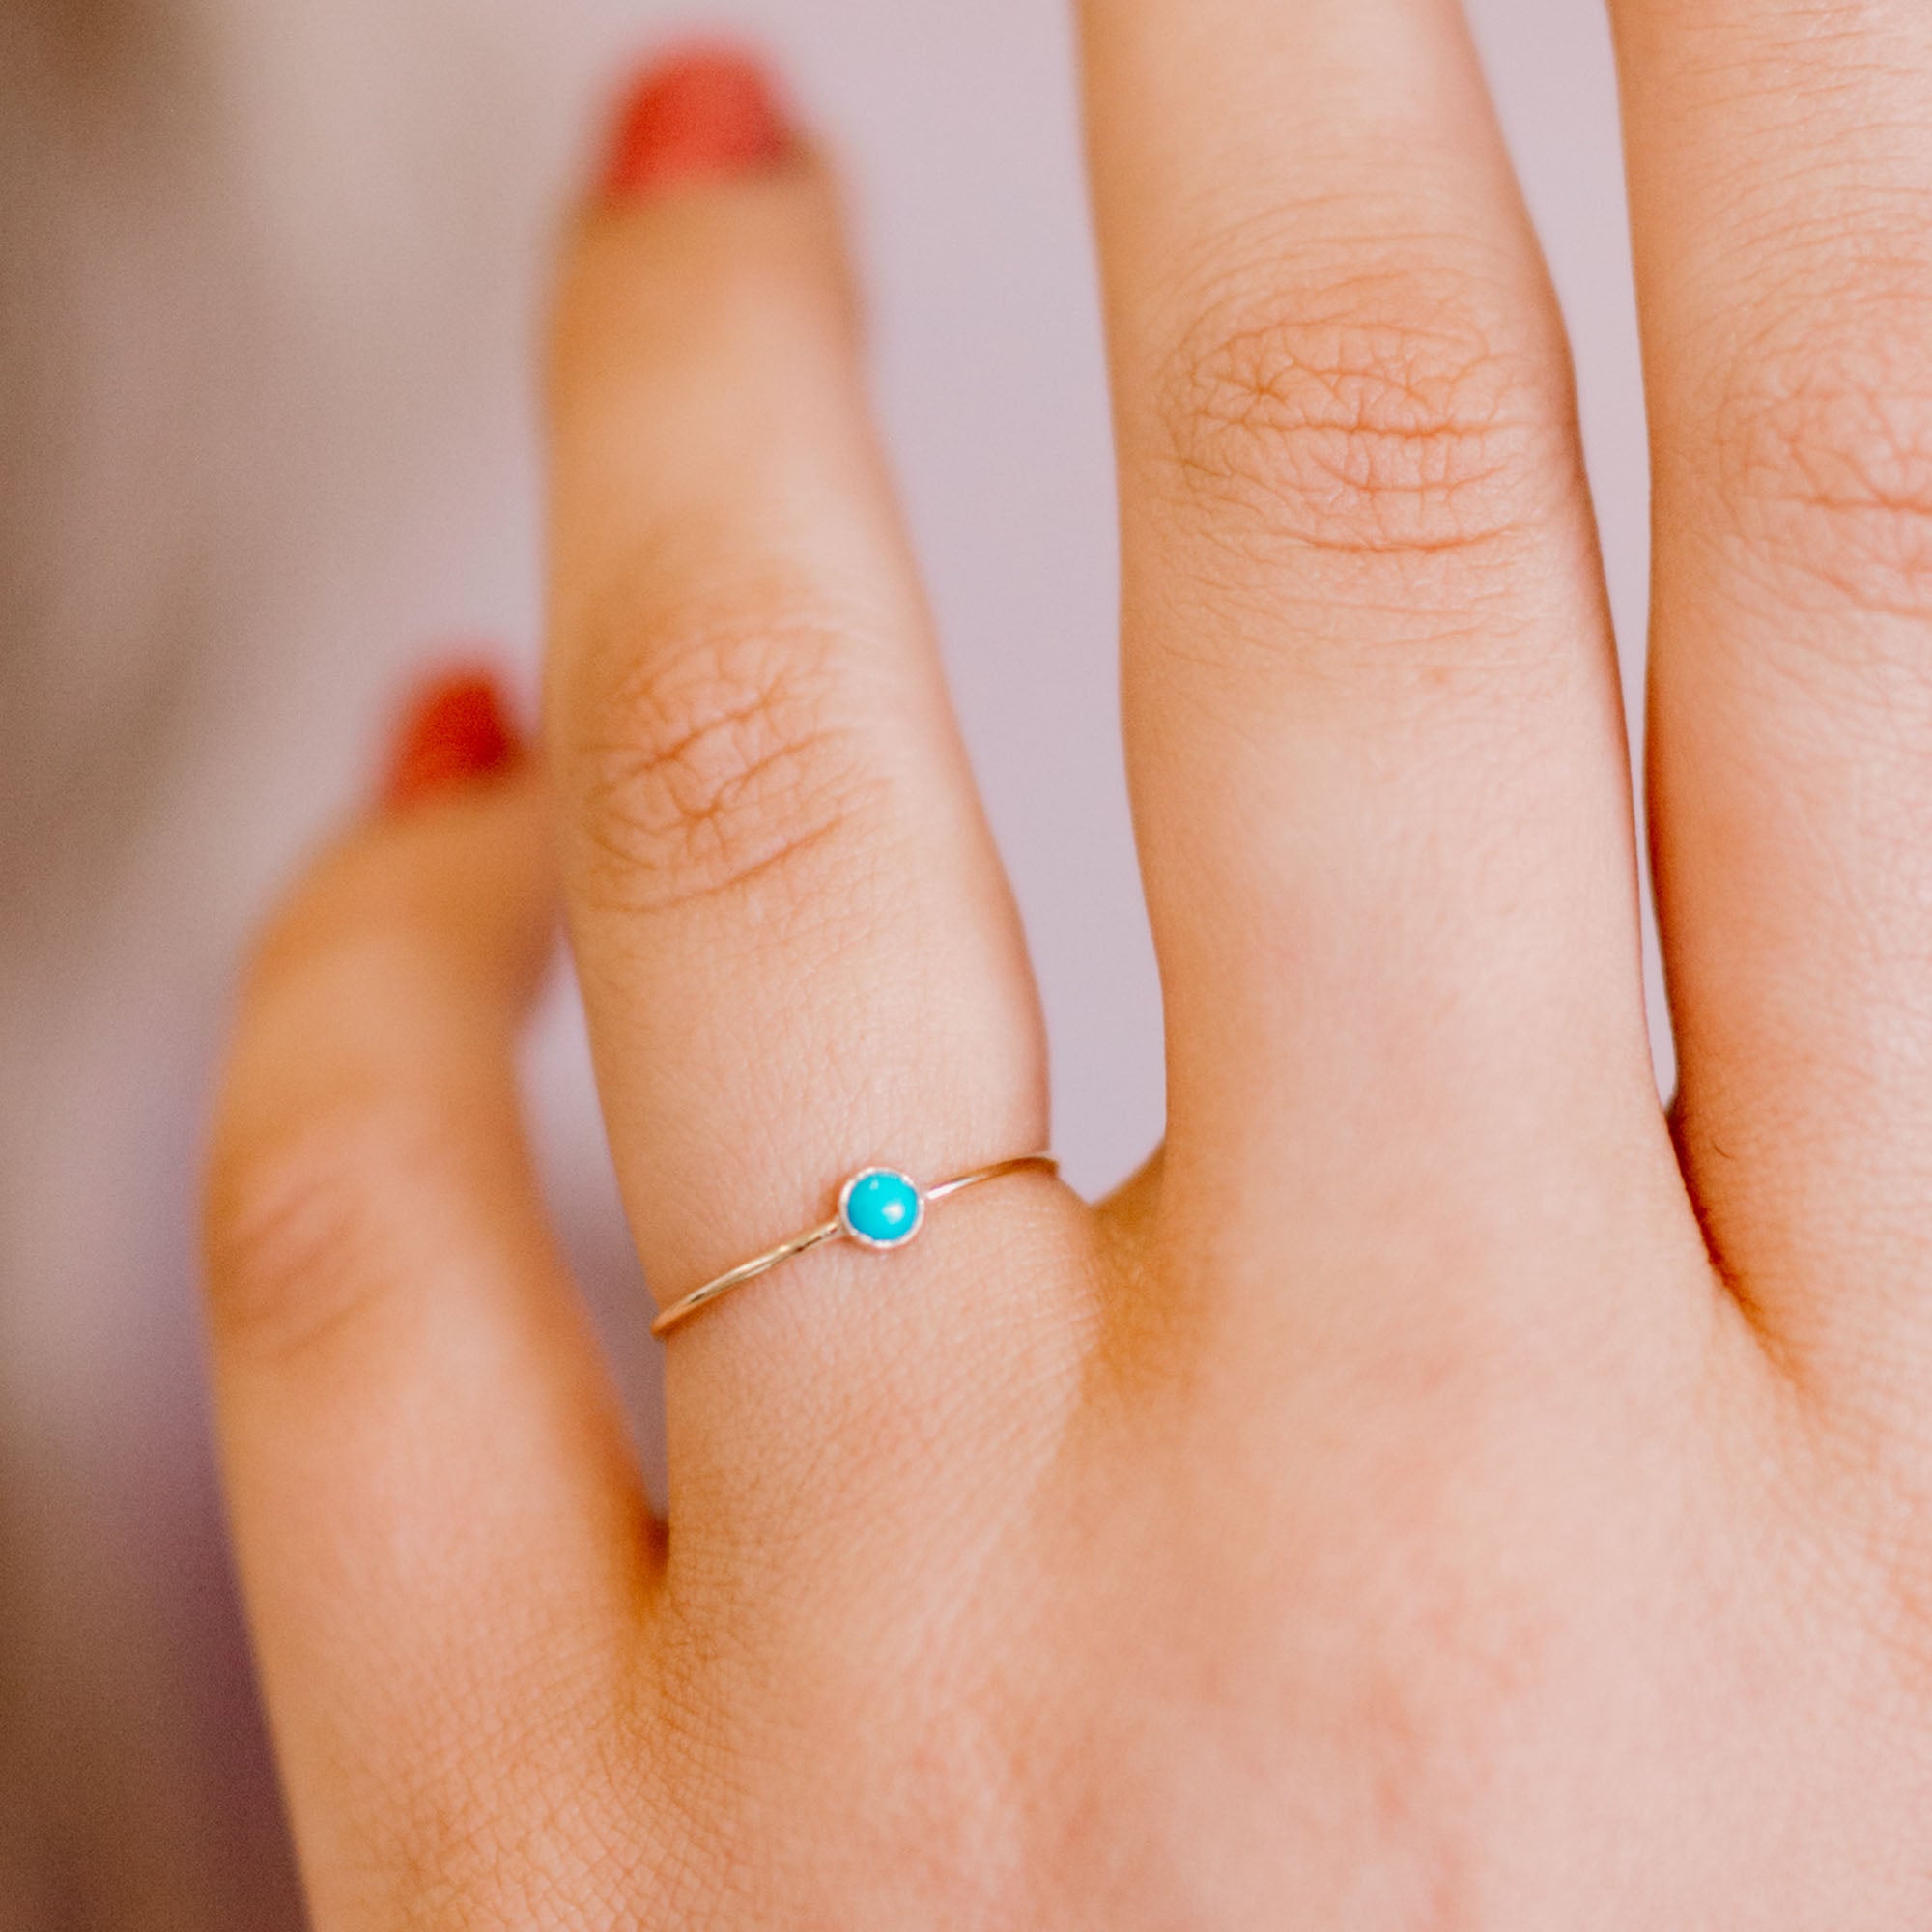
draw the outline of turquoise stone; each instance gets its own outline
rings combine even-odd
[[[867,1246],[890,1249],[907,1243],[918,1234],[923,1217],[923,1201],[916,1184],[904,1175],[885,1168],[865,1171],[848,1183],[840,1199],[840,1218],[847,1234]]]

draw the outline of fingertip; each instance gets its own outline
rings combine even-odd
[[[403,812],[431,798],[459,791],[501,774],[520,759],[524,748],[500,682],[495,672],[480,664],[446,668],[422,682],[405,704],[392,739],[386,773],[379,797],[387,813]]]
[[[601,200],[618,204],[653,198],[686,183],[752,174],[784,161],[799,146],[794,117],[767,62],[752,51],[724,42],[692,43],[657,59],[641,71],[623,97],[608,140],[597,187]]]

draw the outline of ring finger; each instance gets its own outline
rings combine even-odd
[[[732,58],[703,55],[663,72],[633,104],[603,200],[582,223],[564,279],[554,355],[551,744],[564,808],[571,922],[613,1151],[641,1252],[661,1304],[818,1219],[841,1178],[880,1162],[930,1182],[1045,1147],[1047,1117],[1040,1027],[1016,916],[971,785],[915,578],[867,422],[834,201],[822,170],[791,141],[757,73]],[[846,1245],[810,1254],[681,1328],[671,1342],[669,1414],[674,1522],[707,1511],[785,1508],[775,1470],[872,1454],[882,1430],[1012,1376],[972,1375],[975,1348],[1012,1349],[1012,1324],[984,1319],[1004,1270],[983,1268],[986,1243],[1022,1225],[1030,1254],[1075,1219],[1069,1196],[1018,1177],[947,1205],[917,1250],[887,1263]],[[804,1431],[813,1456],[773,1454]]]

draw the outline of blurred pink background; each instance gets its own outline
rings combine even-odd
[[[873,302],[878,398],[929,568],[960,707],[1033,936],[1056,1050],[1059,1137],[1076,1182],[1099,1190],[1138,1164],[1160,1131],[1156,983],[1137,895],[1114,722],[1114,548],[1107,426],[1066,18],[1053,0],[765,0],[722,11],[579,0],[0,0],[0,1928],[271,1927],[298,1922],[224,1560],[199,1386],[190,1217],[196,1143],[232,961],[267,893],[369,780],[397,693],[442,639],[497,639],[529,687],[539,608],[532,356],[553,229],[631,57],[695,26],[725,26],[768,43],[848,160]],[[1616,610],[1635,675],[1645,594],[1645,462],[1607,34],[1595,0],[1478,0],[1476,20],[1572,324]],[[645,1302],[611,1199],[573,1007],[560,980],[530,1053],[542,1138],[557,1202],[655,1461]]]

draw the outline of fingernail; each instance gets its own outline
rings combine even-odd
[[[424,685],[406,707],[395,740],[382,800],[388,810],[401,810],[432,797],[461,789],[503,769],[519,756],[519,741],[498,684],[488,671],[462,669],[440,674]]]
[[[611,140],[602,181],[603,195],[613,202],[648,197],[684,182],[747,173],[781,161],[795,144],[791,119],[767,70],[755,57],[724,46],[696,46],[661,61],[645,72],[623,104]]]

